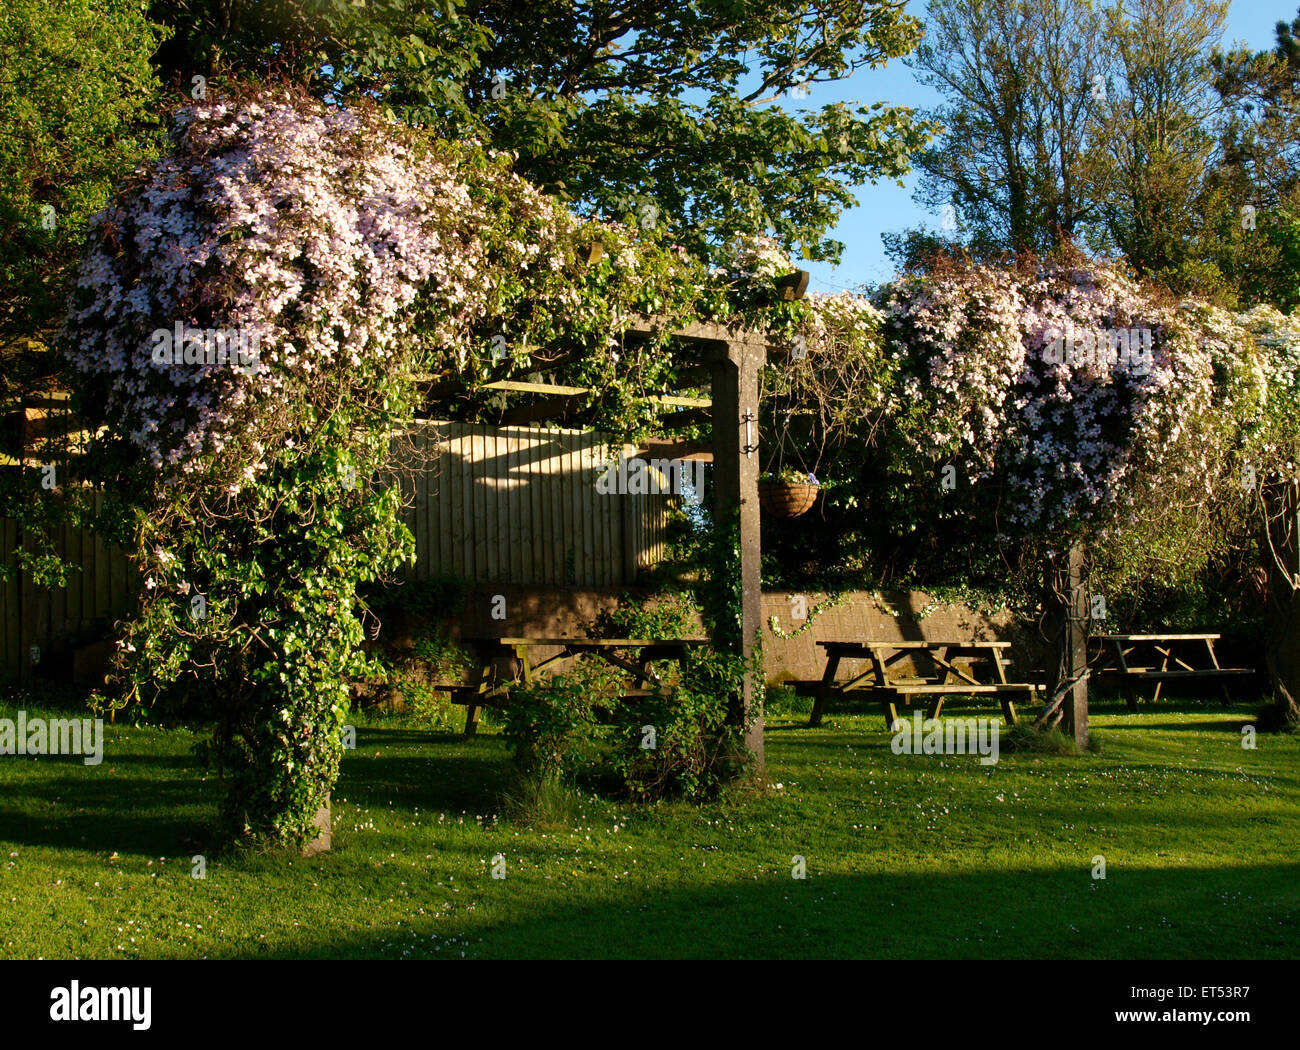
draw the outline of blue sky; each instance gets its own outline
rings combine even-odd
[[[903,188],[890,181],[858,188],[859,206],[843,213],[834,235],[846,245],[841,264],[837,268],[825,263],[803,263],[812,273],[810,291],[831,292],[889,280],[894,268],[884,252],[881,233],[925,225],[937,230],[940,217],[921,208],[911,200],[916,178],[914,174],[905,177]],[[853,101],[869,104],[879,101],[925,109],[939,104],[939,95],[920,83],[900,59],[878,70],[859,70],[854,76],[836,84],[812,84],[807,99],[782,102],[794,108],[813,107],[826,102]],[[1296,15],[1296,0],[1232,0],[1223,43],[1240,42],[1257,51],[1272,47],[1275,24],[1280,20],[1291,21]],[[908,0],[908,12],[924,19],[925,0]]]

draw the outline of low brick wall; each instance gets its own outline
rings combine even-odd
[[[809,612],[827,596],[821,594],[783,591],[763,594],[765,673],[769,683],[776,684],[787,679],[820,679],[825,667],[824,651],[815,644],[820,640],[950,640],[967,639],[1011,641],[1009,679],[1026,680],[1040,660],[1039,647],[1028,630],[1007,610],[986,614],[960,604],[935,604],[924,592],[882,592],[879,598],[867,592],[849,592],[838,605],[821,610],[803,632],[787,639],[773,633],[770,625],[774,616],[781,631],[791,635],[805,623],[791,619],[795,597],[804,597]]]
[[[837,605],[819,611],[805,631],[786,639],[772,632],[770,625],[774,616],[781,631],[791,635],[806,622],[793,620],[794,598],[803,597],[810,612],[827,596],[816,592],[771,591],[763,594],[765,675],[770,683],[820,677],[826,663],[816,641],[866,639],[897,640],[998,639],[1012,642],[1010,677],[1023,681],[1039,661],[1039,650],[1031,633],[1006,610],[986,614],[959,604],[936,604],[923,592],[883,592],[878,598],[867,592],[848,592]],[[626,588],[593,589],[589,588],[540,589],[526,586],[488,585],[471,587],[451,628],[452,637],[479,636],[580,637],[601,611],[615,609]],[[497,595],[504,599],[504,619],[493,618],[493,610],[502,611]]]

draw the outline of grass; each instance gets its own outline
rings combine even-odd
[[[1293,958],[1300,915],[1300,736],[1260,736],[1256,750],[1242,749],[1240,728],[1254,710],[1162,701],[1131,713],[1118,704],[1094,704],[1093,723],[1106,738],[1100,754],[1004,753],[997,766],[981,766],[976,756],[894,755],[879,713],[832,713],[819,729],[807,729],[795,703],[768,715],[768,785],[707,806],[634,807],[584,793],[571,800],[572,824],[512,821],[498,815],[510,772],[504,745],[490,732],[468,741],[394,722],[360,723],[358,749],[347,754],[334,797],[334,850],[316,858],[246,852],[207,858],[206,879],[191,878],[192,857],[214,812],[218,785],[190,760],[191,731],[108,726],[104,764],[89,768],[76,759],[0,757],[0,958],[545,957]],[[807,879],[791,878],[794,856],[806,857]],[[491,877],[494,855],[506,857],[505,879]],[[1092,879],[1095,855],[1105,856],[1106,880]]]

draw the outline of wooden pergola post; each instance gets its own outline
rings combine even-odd
[[[1047,655],[1047,688],[1048,706],[1039,720],[1039,726],[1060,720],[1063,728],[1081,750],[1089,747],[1088,710],[1088,675],[1087,652],[1090,615],[1087,587],[1087,560],[1083,546],[1074,542],[1069,548],[1050,557],[1046,567],[1044,602],[1049,648]]]
[[[750,725],[745,742],[761,773],[764,763],[763,681],[755,681],[749,661],[761,643],[761,591],[760,524],[757,484],[759,474],[758,425],[759,372],[765,361],[765,344],[751,339],[738,338],[712,345],[708,358],[712,380],[713,505],[715,521],[722,523],[739,507],[739,561],[734,570],[739,576],[742,601],[741,618],[741,655],[746,661],[740,711],[736,715]]]

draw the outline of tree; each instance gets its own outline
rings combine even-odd
[[[930,208],[953,207],[967,240],[979,254],[998,249],[1045,251],[1074,236],[1094,205],[1080,172],[1090,143],[1087,128],[1107,67],[1101,10],[1090,0],[931,0],[927,10],[927,35],[913,59],[921,80],[943,93],[946,103],[932,116],[944,126],[943,137],[917,159],[923,174],[917,197]]]
[[[0,21],[0,107],[5,127],[0,139],[0,345],[8,352],[19,337],[47,337],[62,312],[70,276],[80,255],[87,219],[104,204],[115,182],[149,154],[155,142],[149,130],[158,88],[148,60],[162,33],[144,18],[139,0],[70,0],[53,6],[38,0],[12,0]],[[5,380],[14,378],[7,366]]]
[[[6,413],[21,413],[31,395],[45,393],[56,365],[47,349],[63,313],[90,217],[104,205],[115,183],[158,148],[154,113],[159,89],[148,60],[163,32],[143,16],[139,0],[74,0],[52,5],[39,0],[12,0],[0,15],[0,291],[0,397]],[[48,498],[37,470],[0,469],[0,516],[18,521],[17,567],[41,584],[64,585],[68,569],[55,552],[52,527],[78,522],[76,502]],[[22,462],[29,441],[23,416],[11,430],[2,452]],[[50,433],[46,444],[62,445],[59,435]]]
[[[1300,316],[1294,313],[1287,319],[1269,306],[1258,306],[1241,318],[1262,351],[1261,371],[1267,378],[1268,388],[1251,413],[1246,430],[1247,486],[1255,515],[1260,553],[1267,584],[1269,627],[1266,643],[1266,667],[1277,701],[1260,721],[1263,729],[1294,729],[1300,726]]]
[[[1218,51],[1211,58],[1216,88],[1224,108],[1218,163],[1210,176],[1199,208],[1202,218],[1201,256],[1217,265],[1227,289],[1245,304],[1270,303],[1285,311],[1300,303],[1300,45],[1296,39],[1300,26],[1300,16],[1291,24],[1277,22],[1275,49],[1253,54],[1246,50]]]
[[[517,153],[516,171],[584,213],[601,213],[661,231],[703,257],[741,233],[775,235],[786,248],[812,258],[836,259],[843,246],[825,236],[844,207],[854,204],[851,188],[877,178],[902,176],[928,131],[907,108],[830,103],[794,114],[772,103],[908,52],[918,36],[918,24],[893,0],[748,0],[722,5],[636,0],[577,4],[564,0],[524,4],[454,0],[437,8],[421,0],[389,0],[357,7],[348,0],[324,0],[308,9],[289,3],[254,4],[240,0],[159,0],[154,14],[177,28],[176,45],[159,54],[163,78],[188,83],[191,73],[210,68],[233,76],[273,72],[306,82],[319,97],[344,101],[368,96],[405,121],[457,137],[475,135],[496,148]]]
[[[1091,244],[1102,251],[1119,250],[1140,275],[1164,279],[1182,291],[1196,285],[1196,278],[1184,272],[1194,254],[1197,196],[1214,159],[1213,122],[1218,109],[1210,78],[1209,49],[1221,37],[1228,3],[1195,3],[1188,0],[1126,0],[1109,11],[1104,36],[1107,51],[1114,55],[1118,82],[1098,109],[1086,168],[1098,214],[1089,231]]]
[[[1223,506],[1244,508],[1241,451],[1244,421],[1254,416],[1269,388],[1269,354],[1261,352],[1247,326],[1205,303],[1171,301],[1154,285],[1139,283],[1118,266],[1091,262],[1074,252],[1052,260],[1018,259],[1014,266],[936,265],[927,275],[903,277],[892,289],[886,338],[900,367],[893,432],[914,451],[920,477],[937,492],[945,466],[952,468],[954,498],[986,515],[975,519],[1007,541],[1034,551],[1044,564],[1049,703],[1042,721],[1063,720],[1079,744],[1087,742],[1085,637],[1090,623],[1089,564],[1115,549],[1139,562],[1129,572],[1162,564],[1173,547],[1189,563],[1201,554]],[[1283,333],[1284,361],[1296,350]]]
[[[1280,204],[1300,180],[1300,40],[1300,13],[1292,23],[1278,22],[1275,29],[1276,43],[1272,50],[1255,53],[1242,49],[1215,52],[1211,59],[1215,88],[1226,110],[1222,136],[1222,170],[1238,174],[1251,189],[1253,201],[1261,212]]]

